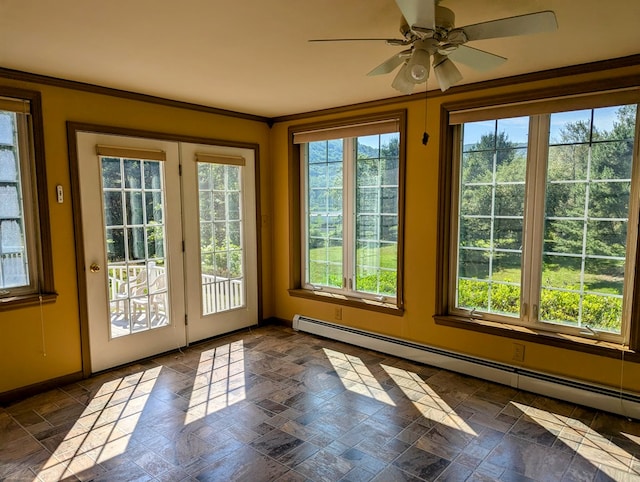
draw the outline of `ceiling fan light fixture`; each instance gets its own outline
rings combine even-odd
[[[409,71],[408,63],[406,61],[398,72],[391,85],[394,89],[404,94],[409,94],[413,91],[414,85],[415,85],[410,76]]]
[[[448,57],[438,54],[434,55],[434,72],[438,81],[439,86],[442,91],[446,91],[450,87],[461,80],[462,80],[462,75],[455,65]]]
[[[430,62],[430,56],[428,51],[420,48],[416,48],[407,64],[408,66],[410,76],[412,81],[416,84],[426,82],[429,76]]]

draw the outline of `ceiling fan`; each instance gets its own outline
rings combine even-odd
[[[454,63],[454,61],[478,70],[487,70],[497,67],[508,59],[504,57],[468,46],[465,43],[472,41],[553,31],[558,28],[554,11],[543,11],[499,19],[455,28],[455,16],[453,11],[439,5],[439,0],[395,0],[404,18],[400,31],[403,38],[352,38],[314,39],[309,42],[354,41],[385,41],[388,45],[409,47],[388,59],[367,74],[371,76],[390,73],[398,67],[402,66],[391,84],[393,88],[405,94],[411,93],[415,86],[428,80],[431,63],[440,88],[443,92],[462,79],[462,75]]]

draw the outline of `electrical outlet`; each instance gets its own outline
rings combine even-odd
[[[513,345],[513,355],[512,360],[518,362],[524,362],[525,354],[525,344],[515,343]]]
[[[342,308],[340,307],[336,307],[335,309],[334,316],[336,320],[342,320]]]

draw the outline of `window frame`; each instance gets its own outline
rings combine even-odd
[[[289,235],[290,249],[289,295],[311,299],[387,313],[399,316],[403,314],[404,304],[403,300],[404,234],[405,176],[406,154],[406,109],[361,116],[351,117],[337,120],[290,126],[288,131],[289,143],[289,209],[290,231]],[[305,256],[307,240],[304,217],[306,211],[303,181],[305,173],[303,149],[305,144],[295,143],[294,136],[301,133],[327,129],[343,128],[384,121],[397,121],[399,136],[398,185],[398,227],[397,250],[397,289],[395,298],[388,297],[382,298],[374,294],[357,292],[355,289],[347,291],[327,288],[317,289],[305,283]],[[352,188],[344,191],[345,199],[343,207],[347,204],[346,196],[355,197],[355,183]],[[347,238],[343,234],[343,244],[355,242],[355,237]],[[345,138],[354,137],[347,134]]]
[[[13,289],[7,294],[0,298],[0,311],[56,301],[57,295],[54,286],[53,265],[46,168],[44,144],[44,129],[41,98],[40,92],[9,87],[0,86],[0,96],[12,100],[28,102],[29,106],[26,122],[22,122],[25,131],[19,139],[22,153],[20,157],[20,185],[24,200],[25,243],[29,253],[29,267],[30,285]]]
[[[436,307],[434,317],[437,324],[554,346],[617,358],[640,361],[640,295],[640,255],[637,231],[630,238],[636,241],[635,257],[625,271],[625,281],[630,274],[629,286],[625,282],[625,289],[631,293],[631,306],[624,308],[631,313],[628,324],[628,343],[601,337],[588,338],[574,335],[570,330],[557,330],[549,331],[546,323],[525,323],[497,317],[485,318],[472,316],[454,307],[455,289],[457,270],[453,236],[457,233],[458,193],[457,178],[460,166],[456,162],[456,151],[460,142],[458,130],[451,118],[457,116],[455,124],[460,124],[460,115],[483,111],[493,111],[501,114],[497,118],[528,116],[533,117],[538,114],[600,107],[640,102],[640,86],[637,79],[624,77],[608,83],[578,84],[568,87],[555,87],[442,104],[441,109],[438,244],[437,260]],[[523,241],[535,235],[541,235],[544,226],[524,226]],[[530,139],[528,147],[533,150],[540,149],[541,137],[535,131],[536,141]],[[546,184],[537,182],[538,186],[527,186],[527,197],[530,190],[544,190]],[[521,286],[523,290],[528,289],[532,281],[523,277]],[[640,143],[637,136],[633,154],[637,160]],[[628,226],[629,230],[638,230],[631,217]],[[546,167],[546,162],[539,163],[536,168]],[[638,172],[634,172],[634,179],[638,179]],[[528,162],[528,169],[532,168],[532,164]],[[537,271],[530,269],[529,274]]]

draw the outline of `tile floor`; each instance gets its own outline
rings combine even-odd
[[[195,346],[176,354],[159,357],[36,396],[0,410],[0,480],[217,481],[418,481],[422,480],[581,481],[640,480],[640,422],[570,404],[279,327],[269,326],[239,333]]]

